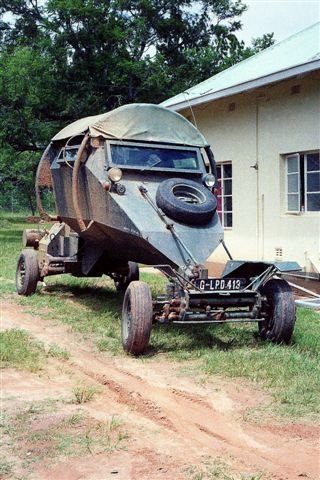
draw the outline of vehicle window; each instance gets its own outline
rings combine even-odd
[[[61,149],[58,157],[58,161],[61,162],[65,161],[69,162],[71,161],[75,161],[79,147],[79,144],[78,146],[72,147],[63,148]]]
[[[127,166],[147,168],[148,167],[171,169],[180,169],[195,170],[199,169],[198,155],[196,150],[181,150],[177,149],[135,146],[129,146],[110,144],[112,163],[121,166]]]

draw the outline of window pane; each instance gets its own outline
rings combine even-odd
[[[176,149],[139,146],[128,146],[115,144],[111,144],[111,153],[112,161],[114,164],[126,166],[135,166],[145,168],[160,168],[181,169],[194,170],[198,168],[198,160],[196,150],[182,150]]]
[[[289,174],[288,177],[288,193],[296,193],[300,190],[298,189],[299,183],[299,178],[298,174]]]
[[[287,157],[287,169],[288,173],[294,173],[298,172],[298,157],[296,156]]]
[[[307,211],[320,211],[320,193],[316,194],[308,194],[307,197]]]
[[[307,192],[319,192],[320,190],[320,172],[315,172],[313,173],[308,173],[307,176]]]
[[[320,170],[320,163],[319,154],[308,154],[307,157],[307,171],[311,171]]]
[[[231,227],[232,225],[232,213],[225,213],[224,216],[224,226],[227,227]]]
[[[232,168],[231,164],[227,164],[229,165],[223,165],[224,169],[224,176],[225,178],[229,178],[232,177]]]
[[[289,194],[288,197],[288,211],[300,211],[299,199],[299,195],[297,194]]]
[[[231,195],[232,191],[232,180],[225,180],[224,185],[224,191],[225,195]]]
[[[220,188],[217,197],[218,206],[217,210],[223,227],[232,227],[232,165],[229,163],[223,164],[217,165],[217,171],[218,183]]]
[[[224,210],[232,211],[232,197],[225,197],[224,200]]]

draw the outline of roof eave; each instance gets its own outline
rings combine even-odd
[[[169,106],[163,105],[168,109],[176,111],[182,110],[191,106],[196,106],[226,97],[264,86],[268,84],[280,81],[302,74],[320,69],[320,59],[316,59],[316,60],[292,67],[285,70],[279,71],[266,76],[262,77],[246,82],[221,90],[196,97],[189,100],[186,93],[186,100],[182,102],[178,102]]]

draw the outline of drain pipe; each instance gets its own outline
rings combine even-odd
[[[259,157],[260,153],[259,146],[259,135],[260,131],[259,126],[259,118],[260,110],[259,112],[260,100],[265,99],[265,94],[262,93],[256,96],[255,111],[255,127],[256,133],[255,152],[256,160],[255,165],[251,166],[256,170],[256,222],[257,242],[256,246],[257,254],[257,259],[262,259],[264,255],[264,251],[261,254],[261,236],[265,233],[261,231],[260,196],[260,186],[259,163]],[[264,238],[262,240],[264,243]]]

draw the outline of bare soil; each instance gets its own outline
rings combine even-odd
[[[93,420],[104,421],[114,415],[121,418],[128,437],[124,449],[115,448],[112,452],[92,451],[78,456],[76,450],[70,457],[60,456],[54,459],[47,455],[34,459],[28,464],[17,463],[14,472],[15,478],[74,480],[83,479],[98,480],[109,479],[136,480],[229,478],[222,476],[210,476],[205,464],[224,461],[222,470],[228,468],[230,478],[238,478],[245,474],[264,479],[292,480],[304,478],[315,480],[319,477],[319,438],[320,430],[317,426],[294,423],[255,423],[247,419],[245,412],[250,407],[255,407],[270,400],[264,392],[239,381],[235,382],[215,377],[203,383],[196,375],[186,374],[186,365],[192,373],[193,364],[189,362],[181,364],[170,362],[160,355],[146,361],[125,356],[112,357],[97,351],[90,341],[71,331],[66,326],[26,314],[21,307],[4,300],[1,309],[1,328],[21,328],[30,332],[34,337],[48,346],[54,343],[67,350],[71,355],[69,360],[51,358],[43,371],[37,374],[10,369],[2,370],[2,389],[3,411],[11,413],[27,402],[38,402],[50,399],[58,402],[55,412],[36,417],[30,429],[45,428],[50,429],[53,423],[80,408]],[[80,381],[99,386],[99,391],[92,400],[80,406],[72,403],[72,388]],[[13,464],[21,452],[34,456],[31,445],[23,445],[20,440],[19,450],[9,459]],[[13,478],[3,473],[0,478]],[[3,451],[9,451],[6,445]]]

